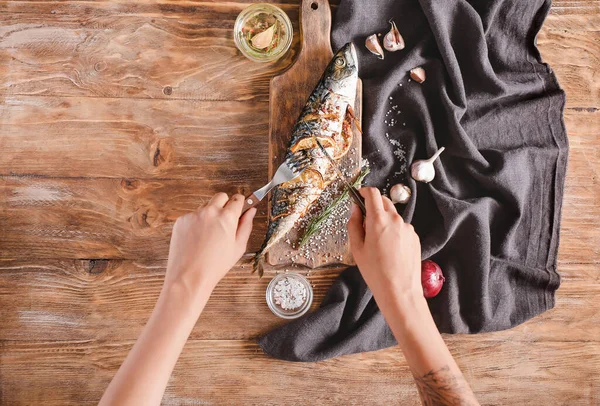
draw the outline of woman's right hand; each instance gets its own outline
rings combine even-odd
[[[355,205],[348,226],[351,251],[360,271],[380,306],[385,299],[391,296],[398,299],[408,296],[412,299],[423,299],[423,293],[420,280],[421,272],[421,250],[420,241],[412,226],[404,222],[389,198],[382,196],[378,189],[370,187],[360,188],[360,193],[365,198],[366,214],[365,218]]]
[[[424,297],[420,281],[421,269],[421,248],[419,238],[411,225],[405,223],[390,200],[374,188],[363,188],[359,191],[365,199],[366,218],[355,205],[348,226],[351,250],[360,271],[372,292],[375,299],[402,350],[415,379],[423,404],[452,404],[479,405],[471,389],[449,351],[439,333]]]

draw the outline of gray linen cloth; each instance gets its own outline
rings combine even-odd
[[[414,194],[407,206],[397,206],[405,220],[412,223],[421,239],[423,259],[430,258],[440,265],[447,280],[440,294],[428,302],[438,328],[445,333],[480,333],[511,328],[553,307],[554,293],[561,281],[556,270],[560,218],[568,151],[568,144],[563,122],[564,95],[550,67],[543,62],[536,46],[536,37],[549,10],[550,0],[382,0],[376,1],[342,0],[336,12],[332,36],[335,49],[352,40],[359,51],[359,72],[364,84],[363,149],[373,171],[366,182],[382,189],[399,182],[409,185]],[[293,361],[316,361],[352,353],[370,351],[393,346],[396,342],[357,268],[352,266],[338,277],[318,310],[274,330],[258,340],[265,353],[281,359]],[[385,54],[385,60],[379,60],[364,47],[365,38],[372,33],[387,33],[390,19],[395,21],[407,44],[405,50]],[[430,184],[414,183],[406,169],[413,160],[427,158],[442,146],[447,148],[436,163],[436,177]],[[410,68],[423,66],[428,77],[422,85],[407,79]]]

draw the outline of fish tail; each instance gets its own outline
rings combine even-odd
[[[258,251],[254,256],[253,260],[252,273],[258,273],[259,278],[262,278],[264,274],[264,266],[265,256],[268,244],[270,240],[270,236],[269,234]]]
[[[252,273],[258,273],[259,278],[262,278],[264,274],[264,253],[259,252],[254,256]]]
[[[269,232],[263,244],[260,249],[255,255],[253,261],[253,268],[252,273],[257,272],[260,278],[262,278],[264,274],[264,266],[266,253],[273,245],[278,239],[274,239],[271,232]]]
[[[274,238],[275,231],[277,228],[280,221],[278,218],[277,220],[271,221],[268,227],[266,236],[264,241],[261,247],[255,255],[253,261],[253,266],[252,273],[257,273],[261,279],[264,274],[264,265],[266,252],[268,251],[277,240],[279,238]],[[272,193],[274,193],[274,197],[276,200],[278,191],[277,189]]]
[[[252,273],[258,273],[259,278],[262,278],[264,274],[264,261],[265,253],[262,247],[261,248],[255,255],[254,255],[252,267]]]

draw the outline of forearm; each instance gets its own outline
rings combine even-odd
[[[380,307],[398,342],[403,352],[415,379],[422,402],[426,405],[479,405],[469,385],[466,381],[439,333],[424,298],[418,295],[407,295],[398,298],[392,295],[387,295]]]
[[[185,291],[172,287],[163,289],[151,316],[134,346],[110,384],[101,400],[99,405],[159,405],[170,376],[180,354],[210,294],[210,290],[205,290],[202,295],[192,300]]]

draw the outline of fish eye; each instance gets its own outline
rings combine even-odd
[[[341,57],[339,57],[335,59],[335,65],[339,67],[344,67],[346,65],[346,61]]]

